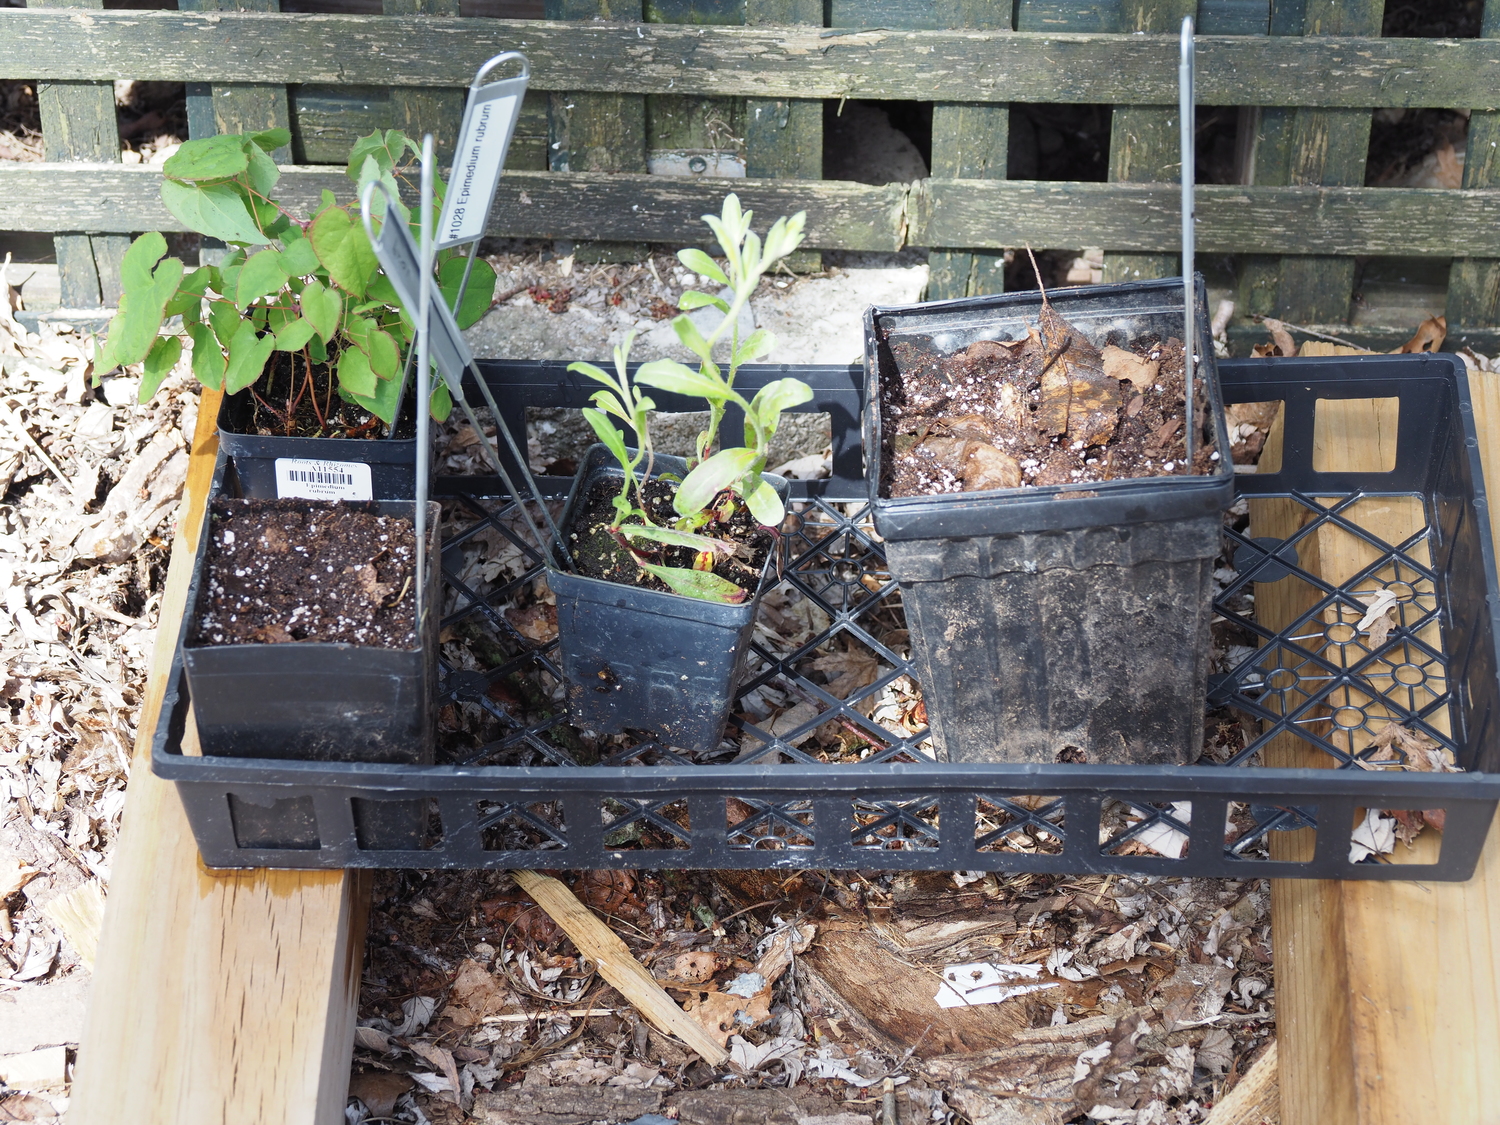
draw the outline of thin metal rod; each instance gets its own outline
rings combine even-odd
[[[527,458],[519,447],[515,437],[506,425],[488,385],[476,365],[470,365],[469,370],[478,386],[495,423],[498,432],[504,435],[510,451],[519,466],[531,494],[536,500],[559,551],[564,566],[570,571],[575,569],[574,562],[546,504],[531,472]],[[512,495],[518,495],[512,487]]]
[[[505,468],[496,448],[485,435],[481,426],[471,406],[464,397],[458,396],[458,403],[498,472],[504,485],[517,504],[528,529],[539,546],[545,549],[545,538],[531,517],[524,499]],[[545,503],[538,494],[534,494],[540,507],[546,512]]]
[[[414,368],[416,360],[416,349],[408,348],[404,365],[400,378],[400,385],[397,400],[397,411],[395,418],[399,422],[400,411],[405,399],[405,395],[411,380],[411,374]],[[394,424],[389,427],[388,439],[395,439],[397,426]]]
[[[416,531],[417,618],[419,633],[429,608],[425,603],[426,557],[426,521],[430,466],[430,349],[433,248],[432,214],[433,192],[433,136],[427,133],[423,138],[419,205],[420,209],[419,280],[417,331],[417,391],[415,407],[417,438],[415,527]],[[401,221],[394,209],[389,209],[385,221]]]
[[[1195,246],[1195,150],[1194,21],[1190,15],[1183,20],[1180,42],[1179,95],[1181,177],[1182,268],[1184,289],[1184,362],[1186,474],[1192,475],[1194,452],[1194,400],[1195,350],[1197,338],[1194,268]]]
[[[457,319],[467,289],[481,239],[476,239],[471,243],[468,257],[466,261],[465,270],[451,309]]]

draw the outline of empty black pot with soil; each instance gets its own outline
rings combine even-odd
[[[288,424],[274,412],[287,406],[287,386],[277,382],[274,370],[267,386],[251,388],[223,398],[218,417],[220,444],[233,461],[241,495],[255,499],[298,498],[369,500],[412,500],[415,494],[416,444],[410,394],[398,414],[395,436],[388,436],[385,424],[321,385],[320,401],[336,417],[321,425],[305,394],[298,402],[296,428],[323,428],[341,436],[293,436],[281,432]],[[331,366],[317,369],[322,382],[331,377]]]
[[[547,577],[557,601],[557,621],[570,720],[585,729],[613,735],[628,730],[649,732],[673,747],[699,752],[716,749],[722,739],[762,595],[775,580],[779,543],[773,540],[755,574],[746,576],[747,598],[736,604],[710,601],[566,571],[554,564]],[[592,445],[577,472],[559,528],[573,549],[585,536],[586,513],[601,494],[617,494],[623,475],[612,454],[602,445]],[[686,475],[687,465],[683,458],[656,455],[653,480],[664,474]],[[764,474],[784,500],[790,488],[785,478]]]
[[[883,537],[890,571],[899,582],[933,739],[940,758],[964,762],[1190,763],[1201,749],[1214,561],[1221,547],[1223,510],[1233,501],[1233,476],[1202,279],[1198,278],[1193,472],[1186,472],[1182,403],[1183,286],[1180,279],[1081,288],[1050,293],[1050,310],[1034,292],[869,310],[866,315],[866,471],[877,532]]]
[[[425,621],[416,621],[414,501],[352,502],[218,498],[211,502],[197,557],[182,638],[184,665],[201,752],[207,756],[324,761],[430,764],[432,760],[436,627],[440,613],[437,550],[439,505],[428,502]],[[355,817],[360,844],[365,847],[415,847],[426,832],[426,802],[402,801]],[[245,838],[297,838],[302,826],[274,822],[288,812],[246,805],[236,811],[236,833]]]

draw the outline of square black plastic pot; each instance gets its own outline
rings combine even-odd
[[[218,420],[220,446],[233,460],[242,495],[254,499],[277,499],[279,495],[277,460],[316,463],[294,467],[284,465],[284,471],[317,474],[317,483],[329,489],[329,496],[350,495],[344,490],[362,483],[363,471],[349,466],[366,466],[369,474],[370,495],[361,499],[413,501],[415,493],[417,443],[415,438],[316,438],[261,435],[250,431],[251,401],[249,390],[222,398]]]
[[[961,350],[980,339],[1019,339],[1038,318],[1041,294],[1023,293],[896,307],[874,307],[866,312],[866,476],[876,529],[885,540],[889,572],[899,581],[934,743],[940,757],[959,762],[1082,762],[1112,764],[1188,764],[1201,748],[1214,562],[1222,543],[1222,513],[1233,501],[1233,473],[1202,278],[1196,278],[1198,376],[1207,394],[1208,418],[1195,418],[1195,433],[1209,433],[1221,456],[1213,473],[894,499],[880,493],[882,457],[888,456],[880,414],[882,380],[901,376],[888,341],[901,336],[945,355]],[[1126,343],[1146,333],[1183,336],[1183,282],[1170,280],[1060,290],[1049,295],[1054,309],[1097,345]]]
[[[699,752],[715,749],[721,741],[762,596],[778,572],[779,544],[771,550],[752,596],[736,606],[586,577],[550,565],[547,579],[556,598],[560,646],[570,720],[582,728],[610,734],[644,730],[673,747]],[[576,475],[559,528],[567,537],[592,486],[602,478],[620,482],[624,476],[609,449],[598,443],[590,448]],[[654,472],[686,475],[685,459],[657,454]],[[790,486],[782,476],[764,474],[784,501]]]
[[[312,761],[431,764],[433,760],[433,701],[436,691],[436,630],[440,616],[439,505],[428,501],[425,618],[419,629],[419,644],[407,650],[320,642],[191,646],[187,643],[201,592],[205,557],[212,533],[212,510],[219,505],[243,504],[245,500],[217,499],[212,502],[201,537],[179,641],[201,749],[205,756]],[[425,801],[396,801],[366,808],[356,816],[356,829],[375,846],[418,846],[425,831]],[[297,839],[302,830],[298,822],[312,811],[244,804],[232,811],[241,837]],[[368,504],[378,514],[414,520],[414,501],[381,501]]]

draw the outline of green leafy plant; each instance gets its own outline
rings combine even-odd
[[[636,383],[706,401],[710,426],[698,437],[687,475],[679,483],[672,503],[676,514],[668,525],[650,518],[642,489],[652,474],[653,455],[646,421],[655,404],[630,382],[626,369],[633,332],[616,351],[613,377],[590,363],[573,363],[569,368],[605,384],[583,413],[595,432],[620,463],[624,477],[620,495],[614,498],[616,517],[610,531],[641,567],[677,593],[716,601],[739,602],[749,596],[746,590],[713,572],[721,558],[742,555],[744,547],[726,536],[729,523],[742,504],[757,524],[775,530],[784,518],[784,507],[774,488],[763,477],[771,442],[784,410],[811,400],[812,392],[803,381],[787,378],[767,384],[749,401],[733,387],[740,366],[768,354],[775,339],[762,329],[740,340],[739,317],[765,273],[802,242],[806,213],[776,220],[763,239],[750,229],[753,212],[743,211],[735,193],[727,195],[720,216],[704,215],[724,254],[724,268],[704,251],[689,247],[678,258],[691,270],[726,287],[729,299],[697,291],[684,292],[678,306],[685,310],[713,307],[724,316],[706,337],[686,313],[671,322],[680,340],[700,360],[697,370],[671,359],[644,363],[635,374]],[[714,451],[728,405],[737,405],[745,415],[744,446]],[[655,561],[665,547],[682,547],[696,552],[691,569]],[[632,450],[610,416],[627,422],[639,439],[640,448]],[[728,342],[727,364],[714,358],[717,346]]]
[[[140,401],[148,401],[183,354],[183,336],[192,341],[192,370],[203,386],[235,393],[247,390],[290,433],[303,402],[308,402],[320,428],[329,426],[334,392],[392,426],[399,406],[404,358],[414,337],[414,324],[382,271],[353,203],[342,204],[327,190],[311,217],[300,218],[272,196],[281,173],[268,153],[291,140],[284,128],[239,135],[223,135],[187,142],[163,165],[162,201],[191,230],[223,241],[230,248],[221,261],[188,272],[180,259],[168,257],[166,239],[155,231],[134,240],[122,262],[122,299],[94,368],[101,372],[120,366],[143,363]],[[414,216],[399,200],[398,180],[416,167],[406,158],[421,151],[414,141],[392,129],[360,138],[353,147],[346,172],[361,190],[372,179],[386,184],[400,220],[411,224]],[[497,279],[490,264],[477,259],[456,321],[466,328],[488,311]],[[452,306],[467,263],[458,250],[438,254],[437,289]],[[287,399],[279,405],[267,401],[256,388],[276,352],[287,354]],[[452,409],[445,384],[437,382],[429,408],[441,420]],[[181,316],[181,330],[162,331],[165,321]],[[314,372],[323,374],[323,402],[319,402]],[[438,181],[436,206],[441,206],[442,184]]]

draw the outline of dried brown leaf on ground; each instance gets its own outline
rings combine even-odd
[[[1447,321],[1445,316],[1434,316],[1423,321],[1418,327],[1412,337],[1394,351],[1401,353],[1437,352],[1441,347],[1447,335]]]

